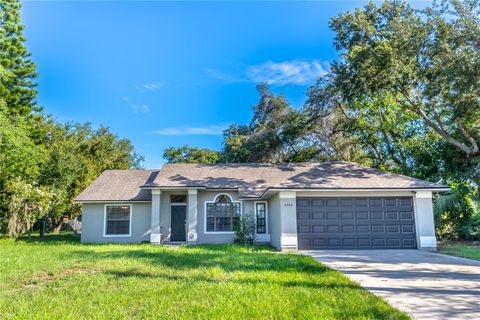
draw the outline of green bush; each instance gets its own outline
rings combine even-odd
[[[480,240],[480,203],[479,188],[475,183],[468,181],[450,182],[452,190],[449,192],[439,196],[436,200],[434,205],[436,228],[437,235],[439,239],[448,240]]]
[[[242,215],[236,220],[235,229],[235,238],[234,242],[244,244],[253,244],[255,240],[256,234],[256,225],[253,213],[249,212],[251,213],[246,213]]]

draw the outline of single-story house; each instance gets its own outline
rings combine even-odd
[[[240,215],[247,213],[255,216],[257,241],[267,243],[278,249],[331,249],[412,248],[435,250],[436,246],[432,201],[432,194],[450,189],[446,186],[383,171],[348,162],[333,161],[321,163],[264,164],[259,163],[201,164],[166,164],[159,170],[106,170],[75,199],[83,206],[81,242],[136,242],[201,244],[206,243],[228,243],[234,241],[234,224]]]

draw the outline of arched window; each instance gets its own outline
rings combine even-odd
[[[227,194],[220,194],[216,196],[214,201],[210,201],[206,202],[206,232],[234,232],[234,227],[238,220],[240,215],[240,202],[236,201],[232,201],[232,198]]]
[[[221,194],[217,195],[214,202],[217,203],[232,203],[232,200],[230,196],[226,194]]]

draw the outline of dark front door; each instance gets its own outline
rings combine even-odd
[[[297,215],[298,245],[299,249],[373,249],[377,248],[386,249],[397,248],[401,249],[410,248],[416,248],[416,244],[413,201],[412,197],[367,197],[363,198],[357,197],[343,197],[335,198],[297,198]]]
[[[186,241],[186,205],[171,205],[171,241]]]

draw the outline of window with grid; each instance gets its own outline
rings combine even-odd
[[[130,206],[106,206],[106,230],[105,235],[130,235]]]
[[[206,203],[207,219],[207,232],[229,232],[234,231],[234,227],[238,220],[240,215],[240,202],[232,202],[228,196],[224,195],[219,195],[214,203]]]
[[[266,232],[266,203],[256,203],[256,233],[259,234],[265,234]]]

